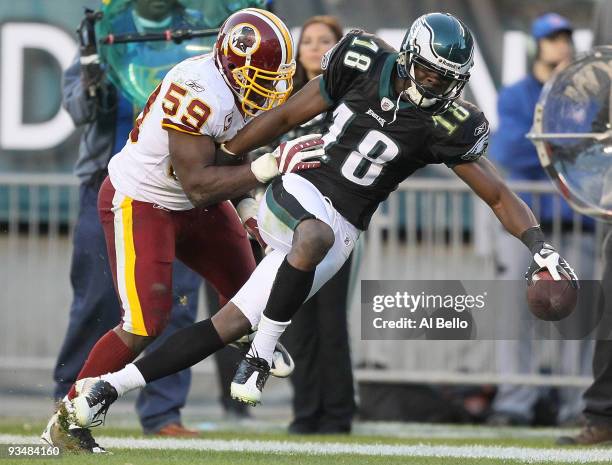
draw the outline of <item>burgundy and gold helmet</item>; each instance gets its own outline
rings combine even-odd
[[[260,111],[266,111],[284,102],[291,93],[293,86],[293,76],[295,72],[294,47],[289,30],[279,18],[270,12],[254,8],[247,8],[232,14],[221,27],[214,50],[216,64],[227,83],[237,96],[246,115],[254,116]]]

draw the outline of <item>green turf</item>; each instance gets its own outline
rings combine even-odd
[[[386,465],[400,464],[421,465],[444,465],[448,464],[475,465],[496,465],[525,463],[517,460],[401,457],[387,456],[381,457],[345,454],[321,456],[300,454],[280,454],[248,452],[210,452],[179,450],[142,450],[112,449],[113,455],[99,456],[66,453],[60,459],[38,458],[0,459],[0,465],[54,464],[79,465],[155,465],[159,464],[180,465],[194,464],[219,465],[321,465],[359,464]],[[421,444],[458,446],[462,445],[513,446],[526,448],[533,447],[555,447],[551,438],[542,436],[528,439],[510,438],[455,438],[451,439],[435,438],[404,438],[356,435],[296,436],[278,432],[254,433],[239,431],[203,432],[200,437],[208,439],[237,439],[303,442],[332,442],[341,443],[413,445]],[[5,419],[0,419],[0,434],[13,434],[27,436],[39,435],[45,425],[41,423],[28,423]],[[94,436],[131,437],[143,437],[138,429],[104,427],[94,429]],[[470,429],[456,428],[459,432],[463,431],[469,435]]]
[[[265,432],[239,431],[207,431],[201,433],[200,438],[207,439],[223,439],[227,440],[236,439],[263,440],[275,440],[297,442],[323,442],[346,443],[375,444],[401,444],[405,445],[418,444],[443,445],[459,446],[467,443],[488,446],[509,446],[540,448],[557,448],[552,438],[546,436],[529,438],[480,438],[470,437],[468,431],[465,438],[431,438],[426,436],[406,438],[362,435],[292,435],[282,432]],[[41,423],[28,423],[22,424],[0,420],[0,434],[38,435],[43,430],[45,425]],[[138,429],[109,427],[105,426],[93,429],[94,437],[102,436],[121,437],[129,436],[142,438],[144,434]]]
[[[37,459],[19,459],[15,461],[15,465],[41,465],[41,463],[63,465],[202,465],[374,465],[444,465],[448,464],[475,465],[513,465],[524,464],[524,462],[516,461],[484,459],[430,458],[400,457],[377,457],[348,455],[318,456],[283,454],[219,452],[171,451],[133,451],[120,449],[114,450],[112,456],[64,455],[59,458],[47,460]],[[590,464],[604,464],[609,462],[590,462]]]

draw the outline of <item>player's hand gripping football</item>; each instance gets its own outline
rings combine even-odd
[[[533,256],[532,262],[528,270],[525,275],[526,280],[531,284],[534,274],[546,270],[550,273],[551,277],[556,281],[563,279],[569,280],[572,286],[577,289],[579,286],[577,276],[572,268],[565,259],[560,256],[553,246],[547,243],[543,243],[541,248]]]
[[[282,142],[273,152],[265,154],[260,157],[251,164],[251,169],[255,176],[260,182],[265,183],[279,175],[305,170],[319,168],[321,163],[325,161],[325,153],[323,147],[323,141],[320,134],[313,134],[300,137],[293,140]]]

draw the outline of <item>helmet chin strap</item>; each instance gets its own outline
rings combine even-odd
[[[402,97],[402,95],[406,94],[410,100],[414,102],[410,96],[409,92],[412,87],[412,83],[410,83],[410,86],[405,88],[400,92],[399,93],[395,103],[393,117],[391,121],[387,121],[387,124],[392,124],[396,121],[399,108],[400,101]],[[404,82],[408,80],[407,78],[404,78]],[[422,94],[418,93],[420,97],[420,95]]]
[[[387,122],[388,125],[392,124],[396,121],[397,117],[397,113],[399,109],[399,105],[402,94],[406,91],[405,90],[401,92],[400,92],[396,100],[395,105],[393,117],[391,121],[389,122]]]
[[[393,117],[391,121],[387,121],[387,124],[392,124],[396,121],[399,108],[400,101],[402,97],[404,94],[408,95],[408,92],[411,87],[410,85],[409,87],[405,87],[402,91],[398,93],[398,96],[395,103]],[[405,78],[404,77],[404,82],[409,79]],[[407,97],[410,98],[410,96]]]

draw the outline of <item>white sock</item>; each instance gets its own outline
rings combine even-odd
[[[134,364],[130,363],[120,371],[106,374],[101,376],[101,379],[110,383],[117,391],[119,397],[132,390],[144,387],[146,382],[138,369]]]
[[[291,321],[285,322],[279,322],[269,319],[263,314],[259,323],[257,332],[249,350],[248,355],[253,357],[257,357],[265,359],[271,365],[274,350],[277,342]]]

